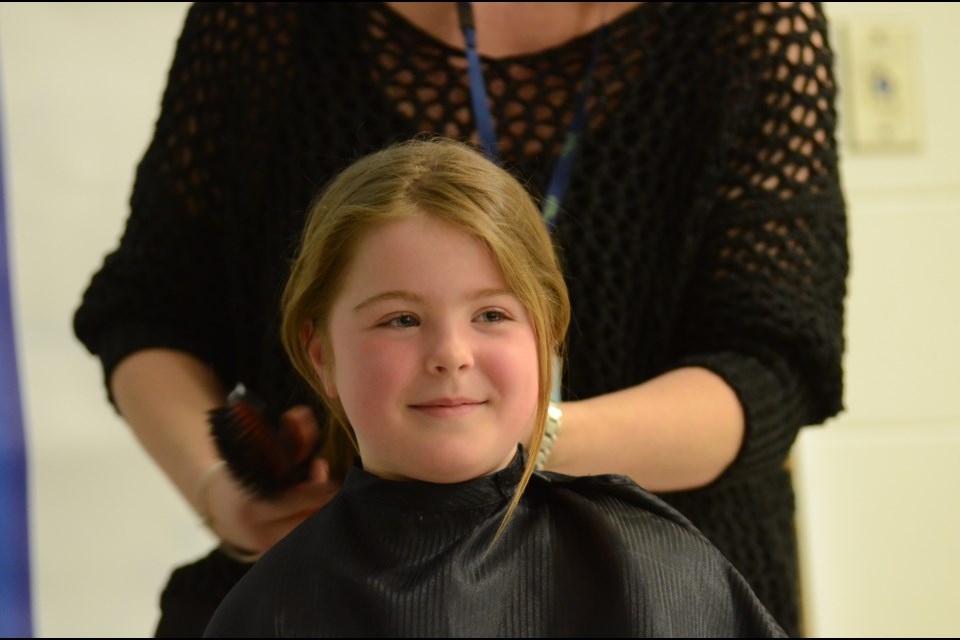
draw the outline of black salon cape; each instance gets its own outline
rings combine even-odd
[[[522,450],[506,469],[486,477],[457,484],[387,481],[353,466],[338,496],[260,559],[221,604],[206,631],[206,637],[556,637],[583,636],[682,637],[786,637],[734,567],[680,514],[627,478],[613,475],[575,478],[553,473],[535,473],[503,535],[490,547],[523,470],[524,456]]]

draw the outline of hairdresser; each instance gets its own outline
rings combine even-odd
[[[825,16],[817,3],[476,3],[470,12],[454,3],[196,3],[184,24],[152,141],[138,169],[125,234],[94,277],[75,316],[75,334],[102,361],[109,396],[144,447],[222,543],[209,556],[175,571],[162,596],[161,636],[201,635],[212,612],[249,563],[334,496],[338,487],[334,462],[318,457],[309,479],[272,501],[257,500],[227,473],[211,437],[207,415],[241,381],[283,414],[283,425],[308,448],[323,417],[294,373],[279,343],[279,298],[309,204],[322,184],[357,157],[421,133],[464,139],[494,155],[539,197],[563,262],[574,314],[545,470],[574,474],[624,473],[676,506],[722,550],[789,634],[800,633],[792,487],[786,460],[799,428],[824,421],[842,409],[843,306],[847,268],[845,211],[837,170],[835,84]]]

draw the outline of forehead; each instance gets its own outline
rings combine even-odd
[[[365,233],[356,245],[346,276],[347,288],[359,286],[386,288],[417,285],[425,287],[464,286],[471,283],[506,288],[503,275],[493,253],[485,242],[452,223],[426,215],[416,215],[385,223]]]

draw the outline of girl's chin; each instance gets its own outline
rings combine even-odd
[[[365,464],[365,469],[371,473],[385,479],[399,481],[419,481],[440,484],[450,484],[463,482],[492,474],[503,469],[509,465],[516,453],[515,446],[502,456],[477,459],[475,455],[469,456],[461,456],[454,459],[449,456],[445,456],[442,464],[437,464],[435,460],[423,460],[419,465],[406,465],[402,468],[385,467],[381,468],[368,468]]]

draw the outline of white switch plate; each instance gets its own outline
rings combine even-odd
[[[844,49],[846,76],[839,90],[846,95],[846,112],[844,116],[851,149],[858,152],[895,152],[918,150],[921,142],[919,76],[916,33],[909,27],[892,22],[846,24]]]

